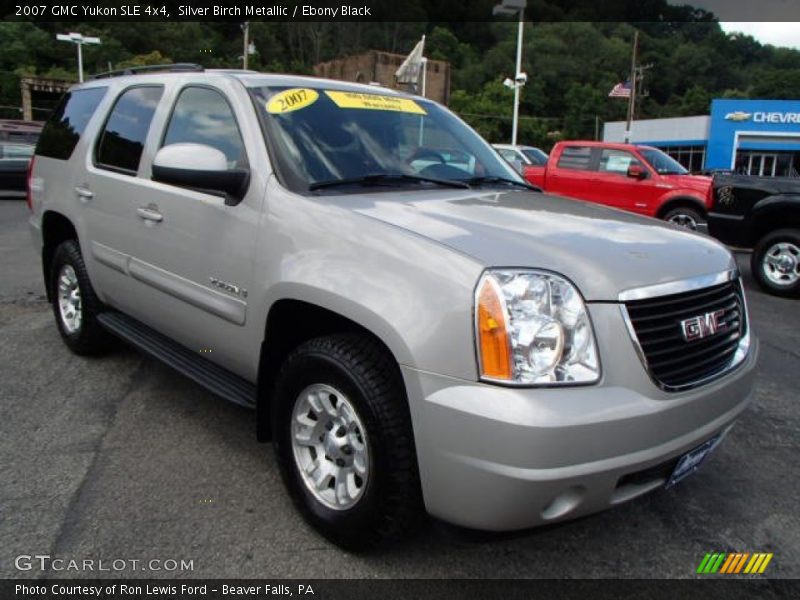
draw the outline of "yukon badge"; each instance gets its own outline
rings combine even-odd
[[[224,291],[246,298],[247,296],[247,290],[237,285],[227,282],[221,280],[213,276],[208,278],[212,285],[217,288]]]
[[[725,311],[721,309],[716,311],[710,312],[680,321],[681,330],[684,339],[688,342],[699,340],[715,334],[726,329],[728,324],[720,321]]]

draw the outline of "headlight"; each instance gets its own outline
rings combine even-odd
[[[564,278],[554,274],[529,270],[498,269],[485,272],[477,286],[475,311],[477,346],[481,379],[520,385],[565,385],[597,382],[601,373],[592,326],[582,298],[576,288]]]

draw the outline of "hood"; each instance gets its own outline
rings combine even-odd
[[[660,175],[663,179],[678,188],[686,188],[698,191],[704,194],[708,191],[712,184],[712,178],[707,176],[695,175],[679,175],[673,174],[671,175]]]
[[[617,301],[619,293],[624,290],[721,272],[735,267],[732,256],[722,245],[708,237],[683,230],[656,220],[584,202],[527,191],[488,192],[437,190],[349,195],[342,205],[372,219],[395,226],[436,241],[476,260],[486,267],[510,267],[546,269],[564,275],[576,284],[588,301]]]

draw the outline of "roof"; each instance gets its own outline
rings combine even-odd
[[[180,78],[190,76],[211,79],[218,77],[233,78],[239,80],[247,87],[274,86],[309,87],[322,87],[333,90],[375,94],[379,93],[384,95],[413,98],[421,100],[431,100],[416,95],[385,87],[310,76],[272,73],[260,73],[255,71],[231,69],[204,69],[196,65],[194,69],[179,63],[178,65],[164,65],[165,70],[158,70],[158,66],[150,68],[114,71],[101,74],[83,83],[77,84],[72,88],[94,87],[107,85],[111,81],[126,83],[132,81],[152,83],[170,78]],[[175,66],[174,70],[168,69]]]
[[[515,145],[509,144],[502,144],[496,143],[491,146],[500,149],[517,149],[521,150],[525,149],[529,149],[540,150],[537,147],[528,145],[520,144]]]
[[[576,145],[592,147],[599,147],[623,150],[628,150],[638,148],[647,148],[651,147],[645,144],[633,143],[626,143],[610,142],[590,140],[563,140],[557,143],[560,145]]]

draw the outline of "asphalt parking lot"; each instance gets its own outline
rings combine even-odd
[[[753,326],[762,344],[755,399],[727,439],[699,473],[671,489],[659,491],[609,511],[577,521],[513,535],[478,535],[433,522],[411,541],[366,557],[347,554],[323,540],[300,519],[283,490],[270,446],[255,442],[253,413],[220,400],[164,366],[125,346],[98,360],[73,356],[60,340],[43,293],[38,260],[29,241],[26,203],[4,199],[0,204],[0,546],[0,577],[89,576],[93,573],[18,571],[14,563],[18,555],[46,554],[64,559],[192,560],[193,570],[169,572],[123,570],[119,576],[221,577],[418,578],[483,577],[691,577],[706,551],[774,552],[766,577],[800,578],[800,500],[796,491],[800,473],[800,401],[800,303],[765,295],[754,287],[745,255],[738,256],[746,279]]]

